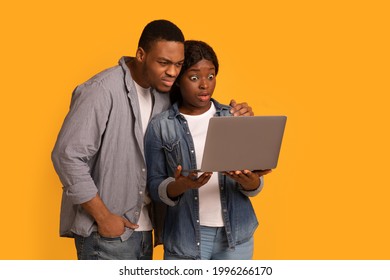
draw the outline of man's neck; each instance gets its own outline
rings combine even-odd
[[[143,78],[141,67],[141,65],[136,63],[138,62],[136,60],[135,58],[127,62],[126,64],[129,69],[133,80],[140,86],[144,88],[148,88],[151,86],[145,82]]]

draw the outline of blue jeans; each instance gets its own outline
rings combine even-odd
[[[253,240],[253,236],[246,242],[239,244],[235,246],[235,250],[228,249],[228,244],[224,227],[212,227],[200,226],[201,238],[201,259],[210,260],[248,260],[252,259],[253,255],[254,244]]]
[[[212,227],[200,226],[201,240],[201,260],[251,260],[253,256],[254,244],[253,236],[247,241],[243,243],[236,245],[234,250],[229,249],[225,231],[225,227]],[[170,260],[177,260],[181,259],[173,256],[169,256],[165,254],[163,259]]]
[[[77,251],[77,256],[79,260],[151,260],[153,251],[152,240],[152,231],[134,231],[128,240],[124,241],[119,238],[107,238],[100,236],[97,232],[93,232],[89,237],[75,236],[75,243]]]

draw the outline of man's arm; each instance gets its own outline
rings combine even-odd
[[[71,200],[73,204],[79,204],[97,221],[99,233],[107,237],[119,236],[124,230],[124,226],[128,226],[132,228],[135,226],[124,222],[122,217],[116,216],[110,212],[99,196],[97,188],[94,181],[91,176],[89,162],[99,150],[103,133],[105,132],[107,120],[110,112],[110,102],[104,89],[98,85],[95,84],[87,86],[83,85],[77,88],[73,93],[70,110],[63,124],[52,153],[52,160],[56,171],[62,183],[64,194]]]
[[[101,199],[98,193],[94,198],[87,202],[81,204],[84,209],[94,218],[98,226],[98,232],[101,236],[108,237],[117,237],[123,234],[125,230],[125,226],[129,228],[134,229],[138,228],[138,225],[133,224],[123,217],[114,214],[109,211],[104,203]]]

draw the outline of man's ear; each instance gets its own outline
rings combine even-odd
[[[143,62],[145,58],[145,54],[146,54],[144,50],[142,49],[144,48],[138,47],[137,51],[136,52],[136,58],[138,62]]]

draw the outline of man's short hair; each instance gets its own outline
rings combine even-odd
[[[156,20],[147,24],[144,29],[141,35],[139,40],[138,47],[140,47],[146,51],[149,51],[153,43],[161,40],[179,42],[184,43],[185,40],[182,32],[176,25],[171,22],[167,20]]]

